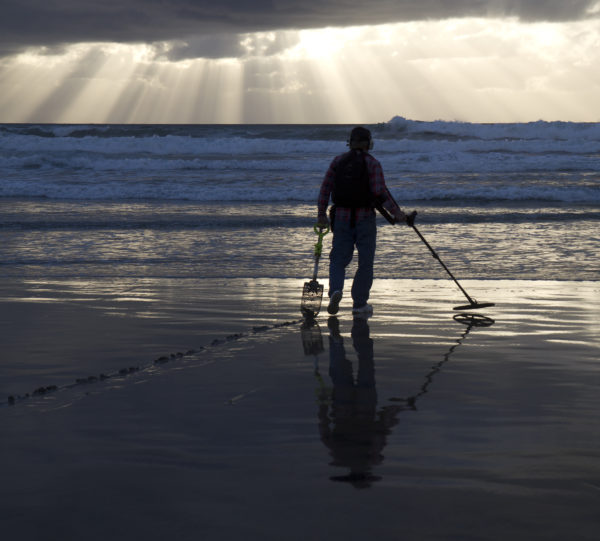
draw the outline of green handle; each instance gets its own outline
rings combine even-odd
[[[322,250],[322,244],[323,238],[330,230],[329,226],[323,226],[315,223],[314,230],[318,236],[318,240],[314,247],[314,255],[317,259],[321,256]]]

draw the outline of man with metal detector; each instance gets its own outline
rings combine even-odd
[[[407,222],[407,218],[387,190],[381,165],[369,152],[373,145],[370,131],[363,127],[355,127],[351,132],[348,144],[350,151],[334,158],[327,171],[321,186],[318,203],[317,227],[325,227],[330,226],[333,232],[332,249],[330,253],[329,284],[329,314],[337,314],[342,297],[345,278],[345,269],[352,259],[355,246],[358,252],[358,266],[353,282],[351,293],[353,301],[353,315],[368,316],[372,314],[372,307],[367,303],[373,280],[373,267],[376,244],[376,220],[374,208],[378,209],[391,223]],[[326,210],[331,196],[333,203],[328,220]]]

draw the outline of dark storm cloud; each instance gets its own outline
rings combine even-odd
[[[198,56],[213,57],[236,56],[242,53],[239,35],[257,31],[346,26],[471,16],[484,17],[513,16],[525,21],[561,21],[582,19],[588,17],[597,0],[307,0],[15,0],[2,0],[0,24],[0,56],[32,46],[57,47],[64,43],[91,42],[151,43],[180,40],[169,54],[174,58]],[[221,34],[220,38],[208,37]]]

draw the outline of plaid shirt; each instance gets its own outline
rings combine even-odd
[[[383,206],[392,214],[398,210],[398,207],[394,200],[389,196],[385,182],[382,168],[380,162],[368,153],[364,152],[365,160],[368,172],[371,192],[375,197],[382,201]],[[333,159],[326,173],[321,186],[318,202],[318,213],[319,217],[325,217],[327,214],[327,208],[334,184],[336,170],[336,166],[344,155],[339,155]],[[351,221],[352,209],[343,207],[336,207],[336,215],[334,219],[342,221]],[[359,221],[374,214],[374,209],[369,206],[355,209],[356,220]]]

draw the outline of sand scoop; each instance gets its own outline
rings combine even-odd
[[[308,318],[315,318],[320,311],[324,289],[323,285],[318,283],[317,278],[319,261],[322,251],[322,244],[323,238],[329,231],[329,227],[314,225],[314,231],[318,236],[318,240],[314,247],[314,256],[315,260],[312,281],[304,283],[301,304],[301,311],[304,316]]]

